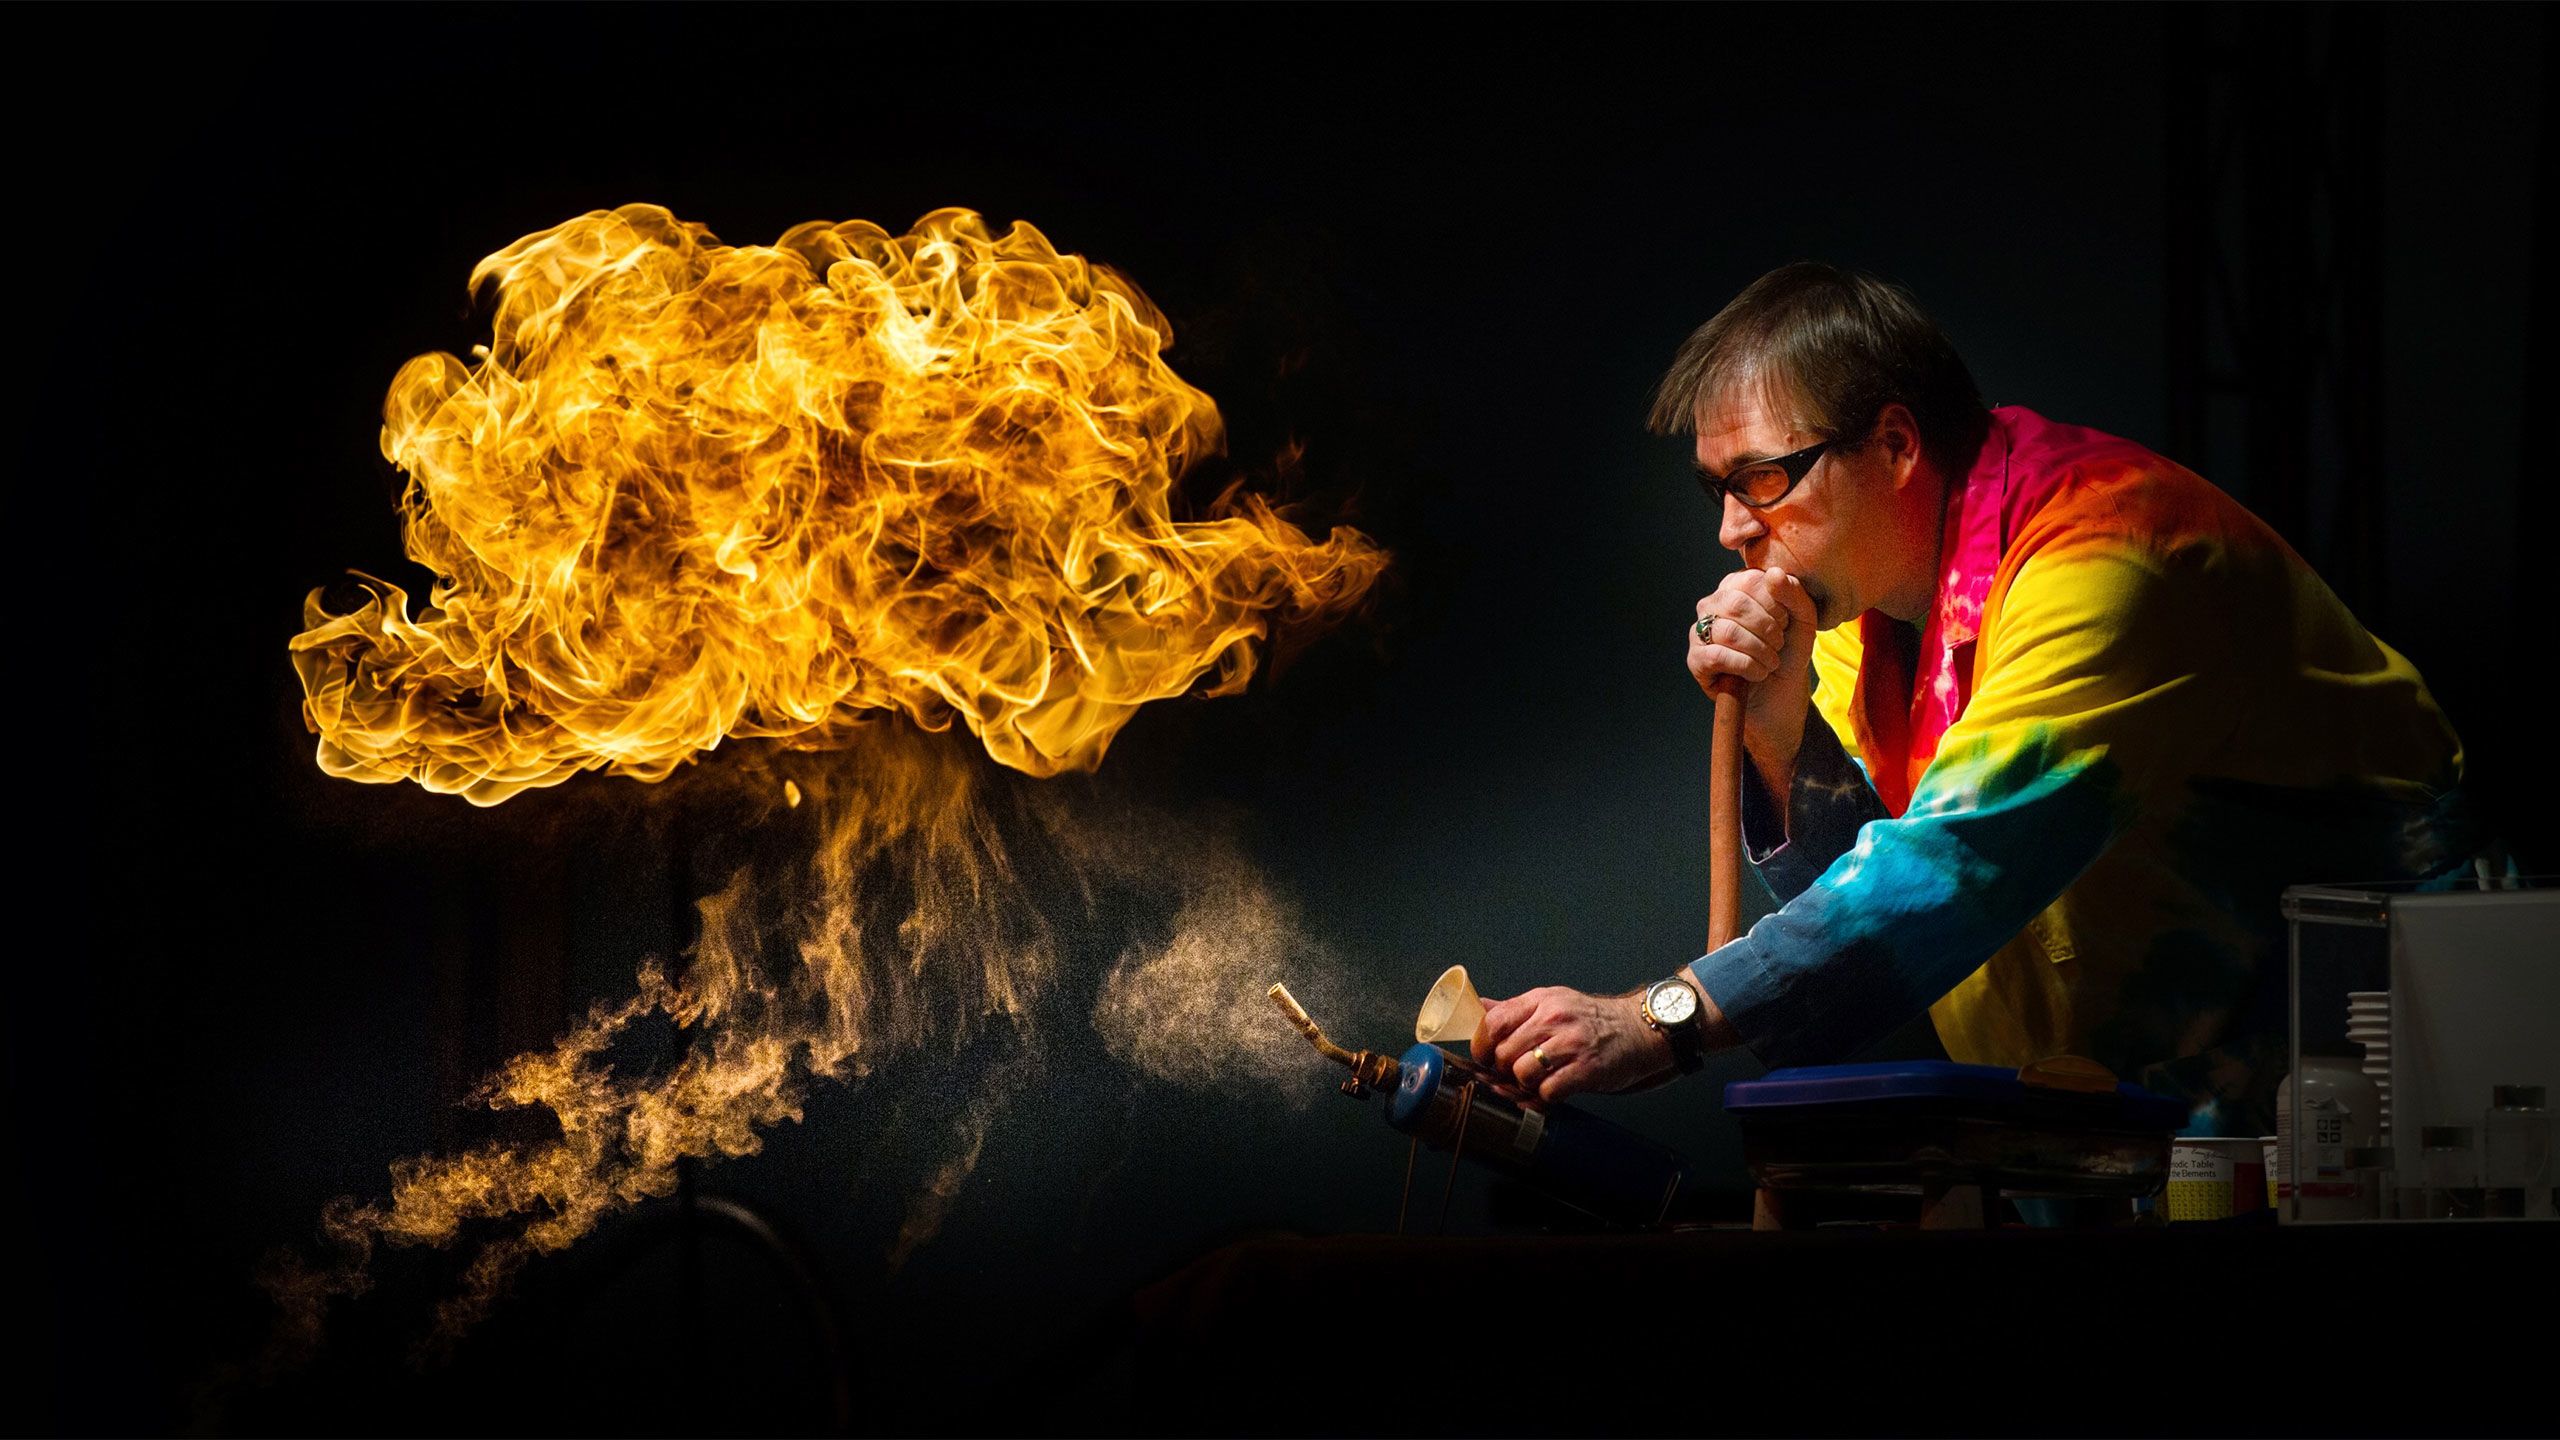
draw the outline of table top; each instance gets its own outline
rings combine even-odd
[[[2428,1225],[2193,1225],[1955,1232],[1873,1227],[1561,1236],[1269,1236],[1227,1245],[1139,1292],[1053,1419],[1057,1425],[1249,1433],[2306,1433],[2548,1432],[2540,1319],[2560,1271],[2560,1222],[2466,1222]],[[2482,1399],[2512,1382],[2521,1409],[2443,1409],[2445,1380]],[[2307,1389],[2284,1377],[2331,1373],[2338,1384]],[[1646,1382],[1649,1358],[1680,1383]]]

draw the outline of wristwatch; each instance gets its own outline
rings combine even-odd
[[[1698,989],[1687,979],[1675,976],[1657,981],[1644,990],[1641,1011],[1644,1022],[1668,1041],[1681,1074],[1695,1073],[1704,1063],[1702,1000]]]

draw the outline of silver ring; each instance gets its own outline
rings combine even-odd
[[[1712,628],[1715,620],[1720,617],[1709,615],[1698,618],[1693,627],[1694,632],[1702,643],[1712,643]]]

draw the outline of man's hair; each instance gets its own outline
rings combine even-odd
[[[1923,449],[1951,478],[1965,474],[1988,429],[1989,414],[1969,370],[1943,333],[1903,289],[1875,277],[1817,262],[1796,262],[1770,272],[1751,284],[1685,341],[1656,393],[1648,425],[1657,434],[1691,433],[1705,404],[1737,385],[1761,385],[1773,401],[1790,405],[1787,419],[1824,438],[1855,443],[1889,403],[1907,406],[1921,433]]]

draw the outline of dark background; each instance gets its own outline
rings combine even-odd
[[[750,244],[812,217],[903,224],[942,204],[1015,219],[1135,278],[1173,319],[1176,368],[1219,399],[1246,468],[1301,442],[1300,492],[1347,513],[1398,557],[1378,609],[1238,700],[1160,706],[1130,726],[1098,782],[1231,824],[1316,935],[1398,1009],[1455,960],[1496,993],[1553,981],[1616,989],[1688,959],[1703,932],[1705,707],[1682,668],[1678,626],[1727,565],[1679,444],[1642,433],[1647,392],[1679,340],[1756,274],[1802,256],[1865,266],[1911,287],[1969,357],[1989,397],[2162,446],[2290,526],[2375,632],[2417,661],[2467,740],[2479,793],[2531,864],[2559,864],[2527,693],[2543,670],[2550,391],[2548,20],[2540,8],[2368,10],[2376,60],[2346,99],[2380,128],[2351,230],[2375,264],[2339,308],[2379,336],[2378,446],[2287,482],[2252,473],[2230,390],[2182,437],[2170,257],[2200,227],[2245,253],[2246,198],[2198,218],[2185,84],[2243,98],[2284,83],[2286,45],[2327,43],[2338,14],[2149,9],[725,9],[58,11],[12,109],[41,217],[17,235],[41,386],[20,479],[83,502],[41,526],[51,589],[19,600],[65,642],[72,684],[34,728],[79,735],[78,759],[31,766],[89,835],[63,943],[27,947],[11,1060],[42,1379],[56,1426],[78,1430],[808,1428],[829,1424],[829,1381],[783,1272],[722,1231],[687,1280],[658,1202],[551,1262],[445,1367],[403,1368],[452,1259],[398,1254],[310,1370],[266,1388],[223,1382],[265,1333],[258,1256],[306,1237],[329,1196],[380,1194],[389,1161],[481,1134],[458,1102],[476,1078],[682,943],[690,842],[724,814],[697,784],[655,798],[594,776],[493,809],[320,776],[284,650],[310,588],[398,563],[397,477],[376,451],[380,396],[404,358],[485,338],[463,281],[480,255],[583,211],[646,199]],[[886,1258],[907,1205],[1004,1041],[820,1096],[763,1154],[703,1174],[787,1235],[844,1333],[856,1429],[988,1428],[1067,1391],[1102,1306],[1238,1234],[1378,1229],[1391,1219],[1402,1148],[1313,1071],[1302,1095],[1175,1088],[1116,1066],[1065,1001],[1044,1031],[1045,1070],[1002,1116],[940,1236],[895,1270]],[[1745,1061],[1610,1109],[1739,1187],[1735,1139],[1712,1099]],[[1471,1186],[1457,1226],[1504,1228]]]

